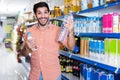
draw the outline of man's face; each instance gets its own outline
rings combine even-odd
[[[36,12],[36,17],[38,18],[39,22],[39,23],[41,26],[45,26],[47,23],[49,19],[49,14],[50,16],[48,9],[45,7],[39,7]]]

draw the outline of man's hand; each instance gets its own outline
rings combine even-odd
[[[70,17],[69,15],[67,20],[64,20],[65,25],[64,23],[64,25],[68,30],[69,33],[74,32],[74,22],[72,14]]]

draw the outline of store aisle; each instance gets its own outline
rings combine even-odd
[[[18,63],[17,62],[15,53],[14,53],[11,51],[7,51],[5,47],[3,46],[5,45],[0,45],[0,80],[27,80],[28,75],[28,71],[24,68],[22,64]]]

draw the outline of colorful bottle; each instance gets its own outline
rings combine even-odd
[[[109,13],[107,19],[108,22],[107,27],[107,33],[112,33],[113,31],[113,13]]]
[[[102,21],[102,25],[103,23],[102,28],[103,33],[107,33],[108,22],[107,18],[108,14],[106,12],[103,16]]]
[[[116,12],[114,12],[113,15],[113,33],[118,33],[118,29],[119,21],[119,14]]]

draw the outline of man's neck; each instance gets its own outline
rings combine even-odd
[[[38,27],[40,30],[44,30],[44,29],[48,28],[49,22],[47,24],[43,26],[38,23]]]

